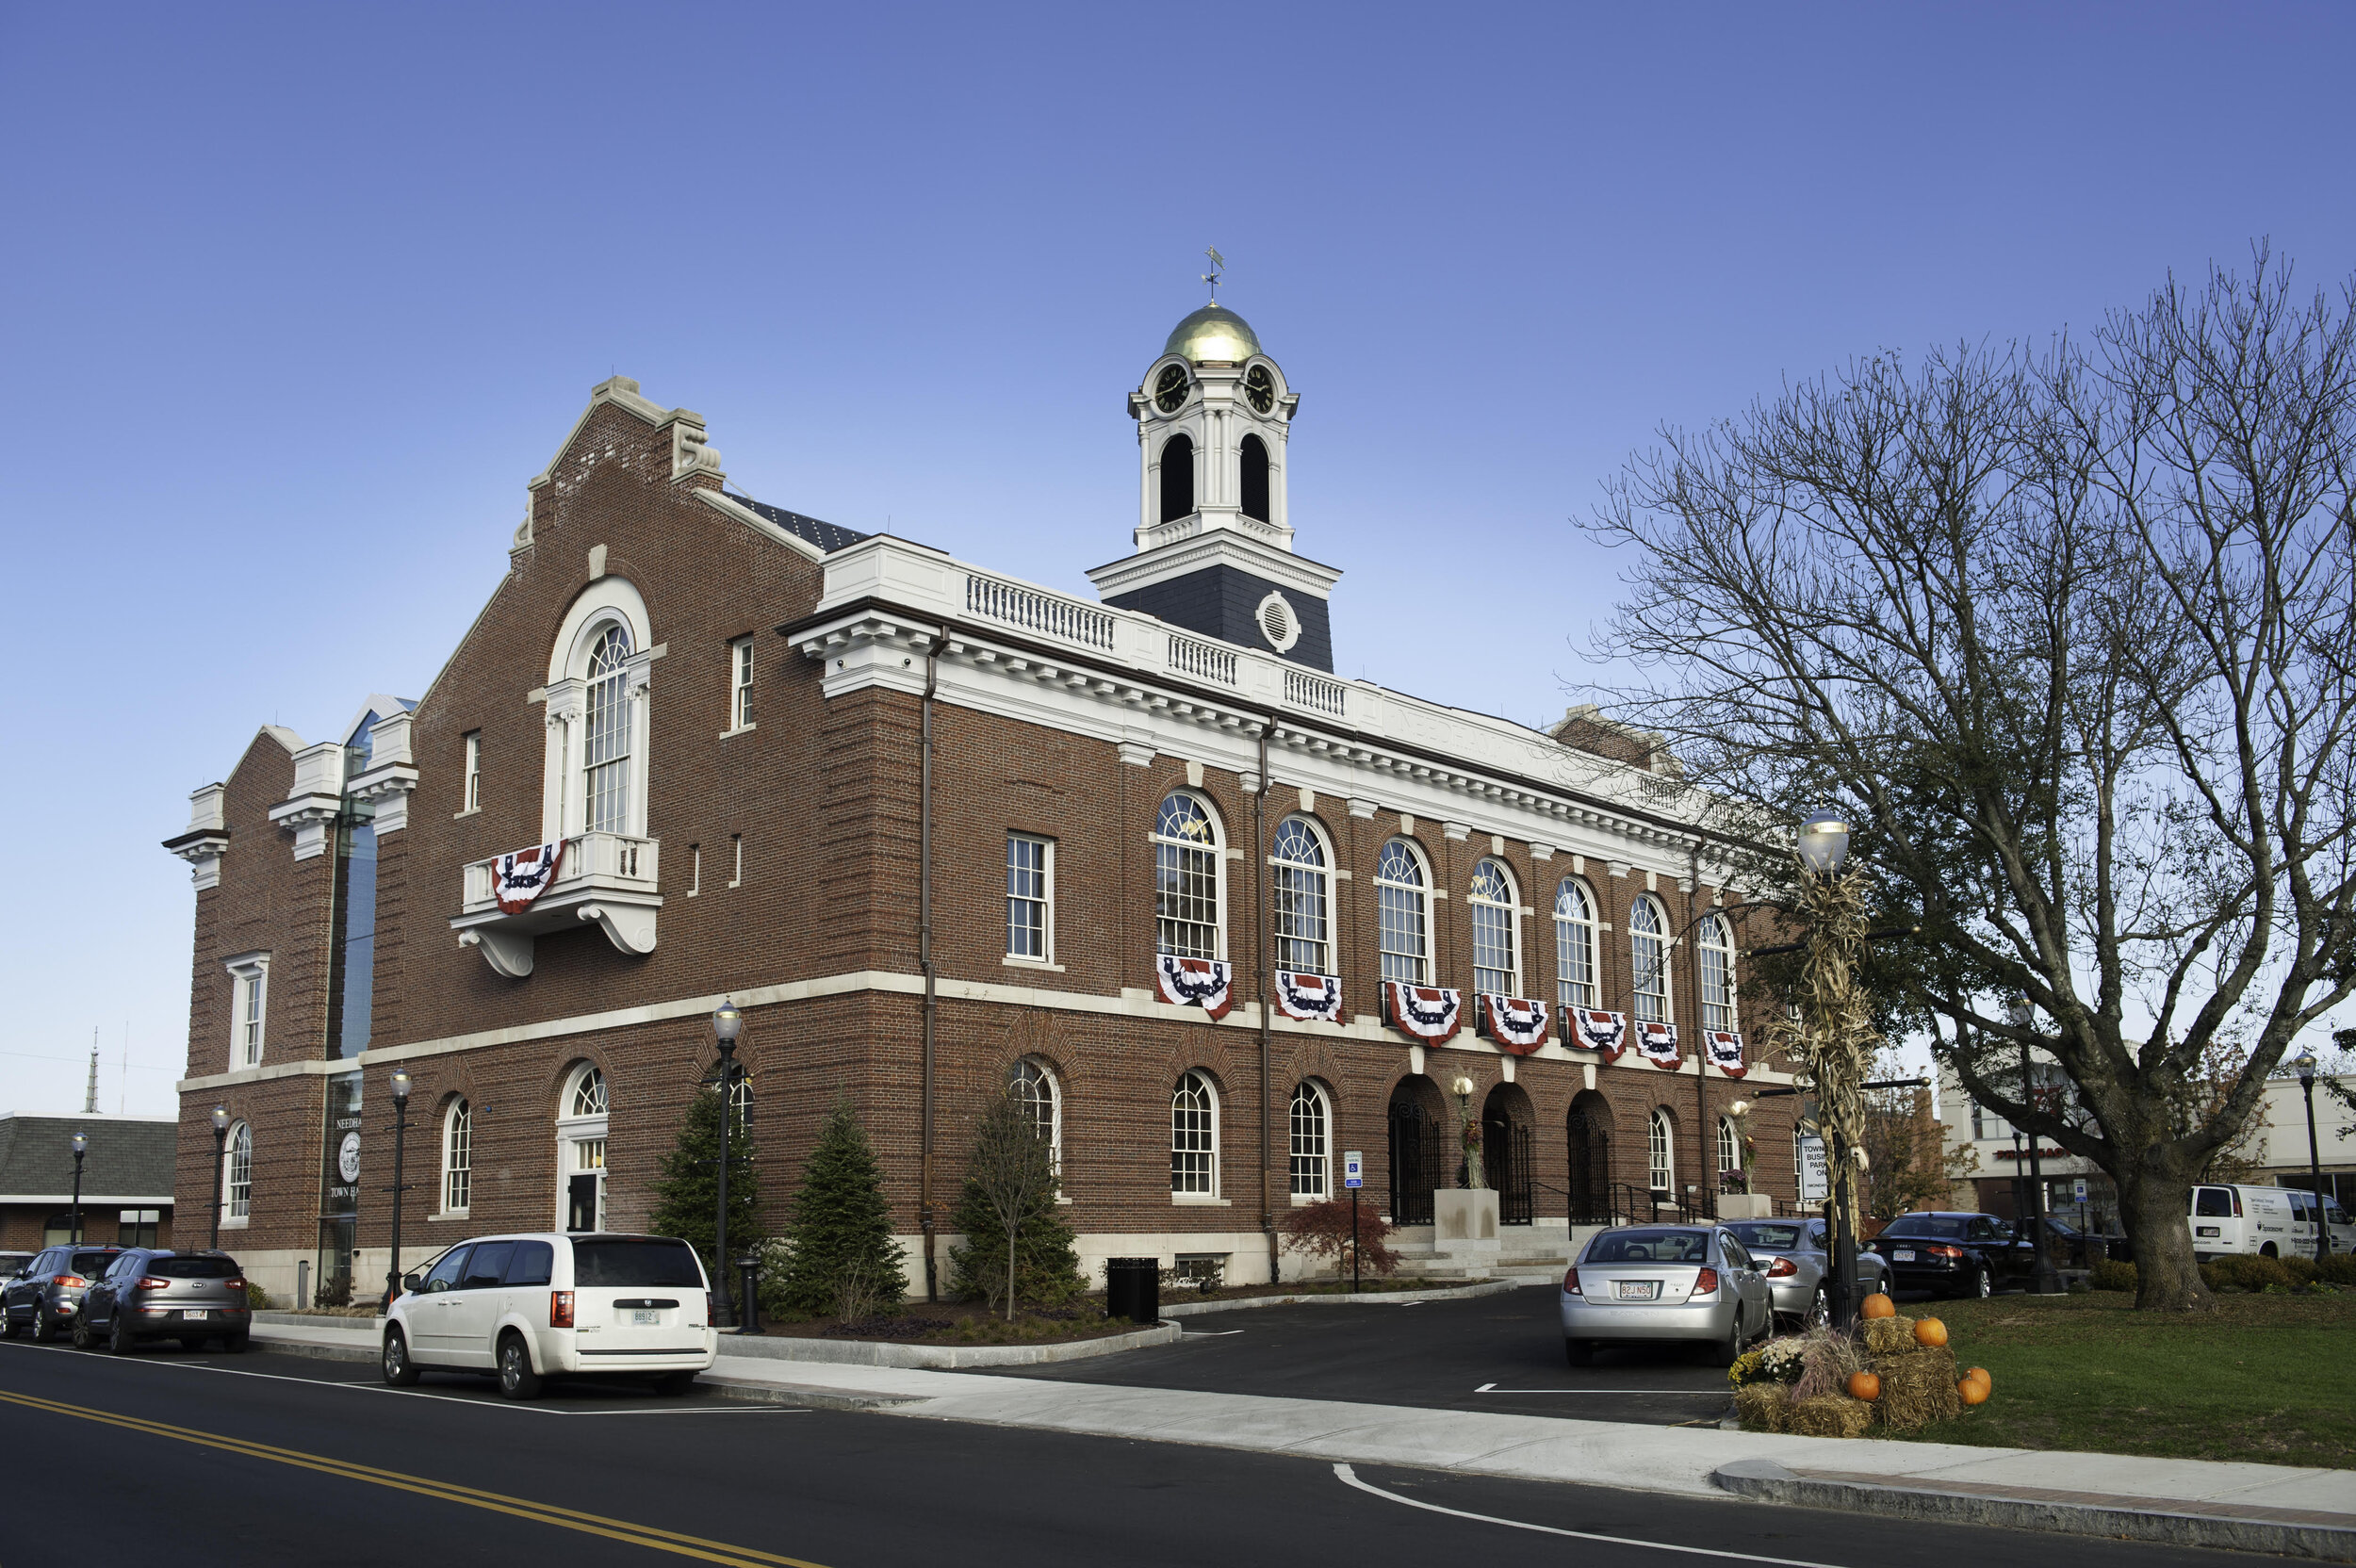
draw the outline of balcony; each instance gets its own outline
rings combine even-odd
[[[450,921],[462,945],[477,947],[497,973],[518,980],[532,973],[536,937],[571,928],[581,922],[596,923],[617,951],[633,956],[648,955],[656,948],[659,895],[659,841],[595,831],[566,839],[556,879],[524,912],[511,916],[500,909],[494,890],[497,856],[464,867],[461,915]]]

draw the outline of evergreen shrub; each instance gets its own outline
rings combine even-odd
[[[718,1160],[721,1142],[721,1096],[716,1086],[699,1086],[691,1098],[674,1148],[663,1156],[654,1188],[656,1203],[648,1222],[650,1232],[685,1240],[696,1250],[715,1286],[726,1278],[732,1291],[736,1272],[715,1256]],[[740,1125],[730,1140],[728,1233],[730,1251],[739,1255],[759,1248],[765,1237],[748,1130]]]
[[[773,1255],[776,1288],[763,1292],[764,1304],[775,1299],[783,1314],[858,1319],[900,1308],[907,1289],[902,1252],[895,1236],[878,1162],[848,1099],[842,1099],[828,1111],[808,1161],[778,1258]]]

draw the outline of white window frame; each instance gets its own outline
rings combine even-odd
[[[606,1153],[610,1121],[610,1085],[596,1063],[581,1062],[568,1072],[560,1095],[555,1128],[557,1143],[553,1229],[563,1231],[566,1217],[570,1178],[592,1170],[597,1176],[596,1228],[604,1228],[610,1163]],[[600,1089],[593,1103],[600,1107],[593,1110],[577,1104],[593,1074]],[[595,1165],[581,1164],[584,1145],[595,1145],[597,1159]]]
[[[1333,1099],[1325,1085],[1312,1077],[1297,1083],[1288,1105],[1288,1182],[1292,1204],[1299,1205],[1323,1200],[1333,1196]],[[1316,1122],[1309,1140],[1313,1147],[1304,1148],[1302,1101],[1308,1100]]]
[[[1268,862],[1271,894],[1271,934],[1276,967],[1289,972],[1336,974],[1333,889],[1333,847],[1321,824],[1309,814],[1295,812],[1282,818],[1272,838]],[[1322,935],[1308,937],[1286,934],[1284,909],[1286,902],[1314,899],[1316,926]],[[1284,840],[1286,828],[1298,826],[1304,832],[1319,859],[1315,863],[1284,858],[1274,853],[1274,846]],[[1311,948],[1317,960],[1315,969],[1287,961],[1284,945],[1288,942]],[[1303,889],[1301,893],[1288,893],[1281,884],[1288,876]]]
[[[548,743],[544,761],[542,837],[545,841],[574,838],[586,830],[584,746],[590,696],[588,675],[591,660],[606,629],[618,627],[627,633],[631,650],[623,663],[622,710],[630,723],[622,819],[612,830],[623,837],[646,839],[649,780],[651,666],[666,650],[655,642],[643,596],[628,580],[609,576],[593,582],[572,605],[552,645],[545,698]]]
[[[1631,999],[1630,1021],[1675,1022],[1674,992],[1668,922],[1665,907],[1651,894],[1640,894],[1631,906],[1629,919],[1629,938]],[[1659,988],[1657,995],[1643,988],[1646,969],[1640,943],[1651,942],[1657,955],[1654,967]],[[1654,930],[1644,930],[1645,912],[1650,914]],[[1657,1004],[1657,1012],[1647,1010],[1647,1004]]]
[[[1648,1123],[1648,1178],[1650,1192],[1667,1192],[1673,1200],[1677,1197],[1675,1163],[1675,1128],[1666,1107],[1657,1107],[1651,1112]]]
[[[463,738],[464,747],[462,780],[462,808],[458,815],[462,816],[478,812],[481,808],[481,772],[482,734],[480,730],[468,731]]]
[[[1739,1020],[1736,955],[1731,925],[1724,915],[1714,912],[1704,917],[1697,933],[1697,972],[1700,993],[1701,1027],[1707,1030],[1736,1031]]]
[[[1227,956],[1226,923],[1226,849],[1223,824],[1216,806],[1205,796],[1194,789],[1180,789],[1168,792],[1155,805],[1155,820],[1148,835],[1155,856],[1155,954],[1175,951],[1164,945],[1160,864],[1163,850],[1208,853],[1211,863],[1213,915],[1210,924],[1215,951],[1209,954],[1189,953],[1182,956],[1224,960]],[[1160,829],[1165,806],[1173,798],[1189,799],[1203,813],[1211,839],[1208,844],[1164,835]],[[1178,923],[1193,926],[1203,923],[1188,921]]]
[[[1206,1072],[1188,1069],[1174,1086],[1170,1106],[1170,1144],[1171,1155],[1171,1196],[1174,1203],[1216,1203],[1220,1201],[1220,1109],[1218,1088]],[[1199,1094],[1208,1127],[1182,1132],[1178,1119],[1182,1112],[1181,1100],[1188,1095],[1190,1086]],[[1180,1157],[1203,1157],[1208,1164],[1200,1184],[1181,1185]],[[1200,1135],[1206,1147],[1193,1147],[1190,1140]],[[1190,1171],[1186,1178],[1190,1184],[1196,1179]]]
[[[1009,831],[1006,837],[1006,963],[1051,967],[1055,962],[1055,841],[1040,835]],[[1032,846],[1039,850],[1038,871],[1039,890],[1037,897],[1015,891],[1014,883],[1018,869],[1015,863],[1017,845]],[[1016,951],[1016,905],[1037,906],[1040,952],[1034,954]]]
[[[1554,915],[1559,1006],[1599,1008],[1599,947],[1595,900],[1592,889],[1579,877],[1568,876],[1559,883]],[[1569,977],[1576,969],[1583,969],[1586,977],[1582,982]],[[1566,909],[1567,901],[1579,900],[1578,907]]]
[[[465,1217],[469,1213],[471,1194],[471,1106],[464,1097],[454,1099],[444,1113],[441,1144],[441,1178],[439,1187],[439,1215],[453,1217]]]
[[[250,1123],[241,1119],[231,1126],[225,1144],[226,1153],[220,1178],[222,1189],[222,1228],[242,1228],[250,1223],[252,1207],[253,1139]]]
[[[1744,1168],[1739,1132],[1731,1117],[1720,1116],[1717,1124],[1717,1148],[1719,1168],[1722,1172],[1741,1172]]]
[[[756,728],[752,707],[755,638],[749,634],[731,641],[728,645],[729,694],[729,725],[723,735],[731,735]]]
[[[1041,1119],[1038,1111],[1043,1107],[1051,1166],[1061,1179],[1063,1096],[1059,1080],[1051,1065],[1033,1055],[1018,1059],[1009,1072],[1009,1086],[1036,1131]]]
[[[234,1071],[261,1065],[267,1046],[268,975],[271,956],[266,952],[252,952],[230,958],[223,963],[232,984],[230,1070]]]
[[[1397,835],[1385,841],[1378,854],[1375,877],[1379,956],[1383,981],[1399,980],[1416,985],[1432,985],[1434,939],[1433,923],[1434,888],[1431,862],[1419,844],[1410,836]],[[1420,924],[1420,953],[1411,955],[1394,950],[1387,945],[1389,931],[1383,915],[1386,892],[1413,897]],[[1420,886],[1383,876],[1383,864],[1393,845],[1401,848],[1421,877]],[[1415,974],[1395,973],[1394,969],[1405,969],[1412,963]]]
[[[1511,866],[1502,857],[1491,855],[1478,860],[1467,888],[1468,924],[1473,942],[1474,989],[1516,997],[1523,997],[1518,883]],[[1492,923],[1501,917],[1508,963],[1503,969],[1481,963],[1482,939],[1480,931],[1485,913]],[[1493,869],[1505,889],[1502,900],[1480,892],[1483,871]],[[1483,976],[1502,976],[1507,983],[1501,987],[1483,983]]]

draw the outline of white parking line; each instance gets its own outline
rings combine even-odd
[[[1719,1391],[1709,1389],[1529,1389],[1500,1388],[1492,1383],[1481,1385],[1473,1391],[1478,1394],[1493,1393],[1513,1395],[1524,1394],[1546,1395],[1652,1395],[1721,1398],[1726,1396]]]
[[[1841,1568],[1838,1565],[1728,1550],[1699,1547],[1569,1529],[1466,1511],[1401,1495],[1359,1479],[1350,1463],[1334,1463],[1333,1472],[1345,1484],[1393,1502],[1453,1517],[1581,1540],[1704,1557],[1775,1565],[1778,1568]]]

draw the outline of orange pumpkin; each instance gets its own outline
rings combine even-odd
[[[1983,1378],[1967,1376],[1959,1381],[1957,1387],[1962,1403],[1968,1406],[1975,1406],[1984,1402],[1989,1397],[1992,1391],[1990,1383]]]
[[[1987,1369],[1975,1366],[1968,1369],[1964,1376],[1966,1380],[1977,1381],[1984,1386],[1992,1387],[1992,1379]]]
[[[1877,1400],[1881,1392],[1881,1380],[1876,1374],[1870,1372],[1857,1372],[1851,1375],[1847,1380],[1847,1392],[1852,1397],[1868,1402]]]
[[[1924,1317],[1914,1323],[1913,1333],[1919,1345],[1933,1348],[1946,1346],[1949,1338],[1947,1329],[1941,1320],[1935,1317]]]
[[[1894,1316],[1896,1313],[1894,1302],[1887,1294],[1877,1292],[1865,1298],[1860,1308],[1862,1316],[1868,1318],[1882,1318]]]

